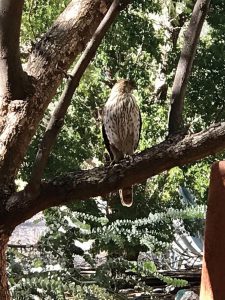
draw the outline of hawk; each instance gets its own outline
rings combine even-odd
[[[103,111],[103,122],[102,131],[105,145],[110,155],[110,157],[113,162],[117,162],[123,158],[127,155],[132,155],[135,151],[138,145],[140,137],[141,125],[141,118],[140,111],[135,98],[132,93],[134,86],[133,82],[129,80],[122,79],[117,82],[112,88],[110,96],[105,105]],[[133,195],[132,186],[127,186],[129,187],[125,187],[119,191],[120,196],[122,205],[129,207],[133,204]]]

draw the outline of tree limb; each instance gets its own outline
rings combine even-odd
[[[98,47],[100,44],[105,34],[119,13],[120,9],[120,0],[114,0],[105,16],[87,46],[71,73],[70,77],[57,106],[53,113],[39,148],[35,161],[29,184],[32,189],[37,190],[39,187],[49,155],[56,141],[58,133],[59,133],[63,125],[65,115],[70,104],[74,93],[79,84],[81,78],[84,73],[90,62],[94,57]]]
[[[210,0],[197,0],[196,2],[188,28],[185,34],[184,43],[179,62],[177,67],[173,85],[172,90],[171,108],[169,116],[169,134],[177,133],[183,126],[182,112],[183,112],[185,92],[186,92],[187,84],[191,71],[196,50],[202,27],[208,11],[210,3]]]
[[[22,99],[25,95],[25,89],[26,77],[24,71],[23,73],[20,57],[19,43],[22,11],[23,11],[24,0],[12,1],[14,0],[1,0],[0,3],[0,79],[1,77],[0,84],[0,133],[2,129],[5,121],[5,117],[8,112],[8,105],[10,101],[17,99]]]
[[[17,193],[9,199],[6,205],[6,213],[0,216],[1,221],[14,226],[29,218],[38,212],[50,207],[65,204],[73,200],[80,200],[98,196],[104,196],[123,187],[143,182],[148,178],[160,173],[173,167],[188,164],[208,156],[213,155],[225,149],[225,122],[213,125],[204,131],[183,137],[178,134],[149,149],[135,155],[130,159],[124,159],[119,164],[112,166],[96,168],[89,170],[83,170],[76,172],[72,172],[68,174],[54,179],[48,182],[42,182],[40,192],[35,201],[29,194],[29,188]]]

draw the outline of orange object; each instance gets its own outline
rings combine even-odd
[[[207,211],[205,231],[204,255],[203,259],[201,284],[200,293],[200,300],[225,300],[225,161],[221,161],[213,164],[211,171]]]

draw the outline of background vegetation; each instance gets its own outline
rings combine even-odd
[[[134,205],[129,210],[120,206],[118,195],[108,195],[103,199],[94,199],[83,202],[73,203],[68,207],[50,209],[44,213],[49,230],[40,243],[37,256],[26,261],[15,252],[9,253],[12,290],[16,299],[22,299],[29,294],[30,299],[36,299],[32,295],[41,295],[48,299],[65,299],[65,295],[81,299],[109,299],[127,281],[132,282],[142,288],[138,278],[144,273],[158,274],[155,265],[150,261],[140,266],[138,273],[136,262],[139,252],[151,250],[155,253],[166,249],[174,238],[173,218],[190,219],[202,217],[203,211],[195,208],[185,213],[179,192],[179,187],[187,187],[196,197],[196,205],[206,204],[209,173],[210,166],[216,157],[214,156],[187,166],[177,167],[152,178],[135,188]],[[58,141],[50,157],[45,176],[46,180],[53,175],[80,168],[88,168],[105,163],[103,141],[101,135],[101,111],[110,91],[110,79],[133,78],[138,86],[135,92],[142,114],[143,123],[139,151],[151,146],[167,137],[167,121],[170,104],[171,85],[182,45],[183,35],[195,1],[189,0],[136,0],[119,17],[106,36],[97,53],[96,57],[87,70],[78,89],[75,94],[63,129],[59,136]],[[185,100],[185,120],[191,132],[196,132],[207,127],[210,123],[224,121],[225,117],[224,97],[225,93],[224,49],[225,4],[218,0],[213,0],[209,16],[203,30]],[[32,46],[32,42],[42,35],[67,4],[69,0],[27,0],[23,17],[22,34],[22,49],[26,63],[26,53]],[[108,251],[108,260],[98,269],[94,278],[83,278],[74,266],[74,254],[81,255],[93,266],[96,257],[102,250]],[[32,163],[41,137],[58,97],[50,107],[31,145],[19,177],[19,181],[26,181],[29,177]],[[85,241],[95,240],[89,254],[74,244],[74,240]],[[59,265],[61,269],[57,272],[47,271],[47,265]],[[29,274],[32,266],[42,268],[41,274]],[[123,274],[128,269],[134,270],[139,274],[130,277]],[[195,231],[198,227],[186,225],[189,230]],[[171,283],[178,285],[185,284],[179,281]],[[171,214],[167,216],[168,209],[173,209]],[[177,210],[184,211],[177,217]],[[58,91],[59,96],[63,88],[63,84]],[[99,291],[99,286],[106,288]]]

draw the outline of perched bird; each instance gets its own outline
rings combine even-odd
[[[136,149],[138,145],[140,137],[141,125],[141,117],[139,108],[133,95],[132,91],[135,87],[133,82],[129,80],[122,79],[117,82],[112,88],[110,96],[105,105],[103,111],[103,122],[102,131],[105,144],[108,151],[110,155],[111,161],[117,162],[123,158],[127,155],[132,155]],[[127,186],[129,187],[125,187],[119,191],[120,196],[122,205],[130,207],[133,202],[133,197],[132,186]]]

